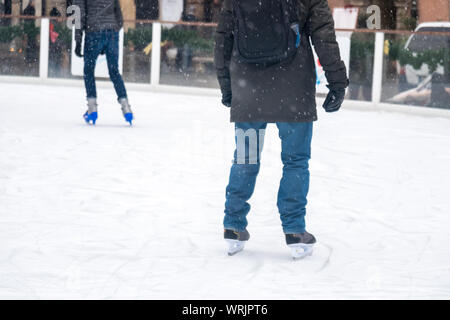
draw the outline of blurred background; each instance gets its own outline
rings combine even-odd
[[[331,9],[341,8],[357,10],[358,17],[355,28],[351,34],[349,65],[350,86],[348,92],[348,99],[373,102],[375,42],[375,30],[367,29],[367,8],[371,5],[378,5],[381,10],[381,31],[383,35],[383,48],[381,102],[450,109],[450,0],[328,0]],[[127,82],[150,83],[153,22],[158,21],[162,22],[161,43],[160,84],[210,88],[218,88],[213,63],[213,52],[215,27],[223,0],[120,0],[125,21],[123,73]],[[0,75],[39,77],[40,37],[41,17],[50,17],[48,78],[78,78],[70,74],[72,31],[66,27],[66,8],[71,5],[72,0],[0,0]]]

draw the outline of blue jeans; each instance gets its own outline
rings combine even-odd
[[[96,62],[98,57],[103,50],[106,54],[107,62],[110,78],[114,85],[115,90],[119,99],[128,97],[123,80],[119,72],[118,60],[119,58],[119,33],[113,30],[104,30],[97,32],[87,32],[85,37],[84,56],[84,78],[87,94],[87,98],[96,98],[97,96],[95,80],[95,72]]]
[[[283,174],[280,184],[277,204],[284,233],[289,234],[301,233],[305,232],[305,217],[310,175],[308,163],[311,155],[311,146],[313,122],[306,123],[277,123],[282,144],[281,158],[283,163]],[[226,193],[224,228],[242,232],[248,225],[246,217],[250,210],[250,206],[248,202],[254,191],[256,180],[260,167],[260,156],[264,141],[264,136],[267,123],[257,122],[253,123],[236,123],[236,149]]]

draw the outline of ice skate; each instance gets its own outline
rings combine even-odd
[[[130,125],[132,125],[132,121],[134,120],[134,117],[130,106],[127,98],[123,98],[119,100],[120,105],[121,103],[121,107],[123,114],[123,115],[126,121],[129,122]]]
[[[302,259],[313,254],[313,247],[316,242],[315,237],[311,234],[305,231],[304,233],[298,234],[286,234],[286,241],[287,245],[291,248],[291,255],[294,260]]]
[[[84,115],[83,116],[86,123],[91,124],[95,125],[98,117],[97,103],[96,98],[89,98],[87,99],[88,103],[88,109]]]
[[[232,256],[239,252],[243,250],[245,245],[245,242],[249,240],[250,236],[249,232],[246,230],[240,232],[228,229],[225,229],[224,234],[225,241],[228,243],[228,256]]]

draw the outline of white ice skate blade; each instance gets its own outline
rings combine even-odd
[[[226,241],[228,244],[228,255],[231,256],[232,256],[243,250],[246,242],[237,240],[226,239]]]
[[[297,243],[299,244],[294,244],[288,245],[291,249],[291,255],[294,260],[299,260],[312,255],[313,251],[313,244],[309,244]]]

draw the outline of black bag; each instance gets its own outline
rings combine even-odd
[[[275,64],[294,56],[300,44],[300,33],[296,0],[232,0],[233,4],[234,23],[235,27],[234,34],[236,48],[239,62],[254,64]]]

